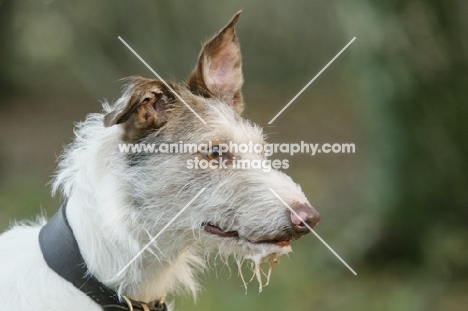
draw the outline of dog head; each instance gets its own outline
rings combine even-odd
[[[261,128],[241,116],[244,106],[241,90],[243,83],[241,52],[234,27],[240,16],[239,11],[218,34],[203,46],[196,67],[184,84],[177,84],[137,77],[130,80],[121,97],[107,112],[103,120],[106,127],[121,127],[119,142],[154,147],[150,152],[140,149],[121,156],[125,157],[132,211],[140,224],[154,235],[165,225],[171,222],[167,234],[173,234],[170,239],[157,239],[158,251],[174,254],[183,249],[210,250],[226,256],[233,254],[239,263],[247,258],[255,261],[257,278],[261,281],[259,264],[267,260],[272,266],[281,255],[290,252],[290,242],[302,236],[319,221],[319,215],[312,207],[298,185],[287,175],[275,169],[235,167],[238,160],[247,161],[251,163],[268,163],[264,152],[252,150],[245,151],[225,149],[221,146],[252,144],[265,145],[265,138]],[[186,143],[208,146],[204,151],[198,150],[170,152],[155,151],[164,144],[174,144],[179,148]],[[177,219],[173,220],[174,216],[203,189],[204,190]],[[206,161],[214,165],[203,168],[194,165]]]

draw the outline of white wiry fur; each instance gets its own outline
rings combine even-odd
[[[290,246],[276,243],[255,243],[262,241],[289,241],[298,238],[291,230],[290,212],[267,188],[272,188],[289,204],[309,205],[300,188],[286,175],[278,171],[219,169],[196,170],[187,168],[187,161],[195,156],[190,154],[141,154],[133,155],[119,152],[118,144],[127,142],[124,123],[105,127],[103,118],[131,102],[133,83],[153,83],[140,78],[139,82],[130,82],[121,98],[113,105],[103,104],[104,112],[89,115],[76,129],[74,142],[66,149],[60,160],[58,171],[53,186],[54,193],[59,191],[68,199],[67,216],[90,273],[120,295],[147,302],[187,292],[195,296],[198,289],[196,274],[204,269],[209,255],[214,254],[224,258],[233,255],[240,265],[245,259],[254,261],[257,278],[261,281],[259,265],[263,260],[274,264],[279,256],[290,251]],[[55,273],[46,265],[38,244],[38,234],[45,221],[41,220],[34,224],[19,224],[0,236],[0,303],[2,310],[102,310],[91,299]],[[138,138],[138,142],[158,144],[169,141],[176,142],[205,143],[212,140],[237,143],[263,143],[264,138],[260,128],[241,117],[231,103],[227,104],[218,98],[196,95],[181,84],[176,90],[208,124],[203,124],[176,99],[167,111],[168,117],[165,125],[148,132]],[[118,276],[118,272],[203,188],[207,188],[140,257]],[[205,224],[212,224],[227,231],[237,231],[239,237],[222,237],[203,230]],[[251,153],[238,155],[244,159],[266,159],[262,154]]]

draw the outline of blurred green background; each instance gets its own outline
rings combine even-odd
[[[63,146],[71,141],[74,122],[82,120],[87,113],[100,111],[100,100],[117,98],[122,83],[119,79],[132,75],[153,76],[144,66],[116,37],[121,36],[165,79],[183,80],[193,68],[202,42],[221,28],[238,9],[244,10],[236,29],[242,46],[245,80],[244,94],[247,105],[245,115],[264,127],[272,142],[355,143],[356,154],[326,154],[287,157],[292,165],[287,171],[302,188],[323,218],[316,231],[359,273],[354,277],[312,234],[293,244],[294,252],[274,269],[271,284],[259,295],[254,281],[246,294],[234,266],[231,278],[226,267],[219,263],[203,279],[204,290],[195,304],[191,298],[176,298],[177,310],[409,310],[468,310],[468,125],[468,2],[464,0],[418,0],[282,1],[278,0],[236,1],[108,1],[0,0],[0,135],[0,231],[6,229],[13,220],[32,219],[42,211],[51,216],[59,206],[59,198],[50,198],[48,182]],[[355,35],[356,41],[270,126],[267,122]]]

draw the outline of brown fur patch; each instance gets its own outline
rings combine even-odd
[[[153,80],[137,77],[132,79],[122,97],[125,101],[118,104],[115,110],[107,114],[104,118],[104,125],[107,127],[117,124],[123,123],[125,130],[123,140],[132,142],[143,136],[147,131],[159,128],[167,122],[168,116],[167,107],[168,109],[168,103],[174,100],[174,96],[164,84],[157,80]]]

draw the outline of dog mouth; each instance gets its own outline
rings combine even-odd
[[[267,239],[257,240],[254,241],[240,237],[238,231],[225,231],[219,227],[210,223],[203,223],[202,226],[206,232],[220,237],[227,238],[235,238],[244,240],[253,244],[269,244],[276,245],[280,247],[285,247],[291,245],[291,240],[294,240],[294,237],[280,237],[271,239]]]

